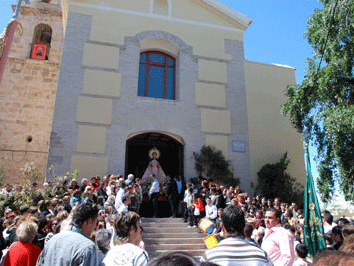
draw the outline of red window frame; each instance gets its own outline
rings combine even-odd
[[[146,54],[146,61],[141,61],[139,58],[139,66],[140,64],[144,64],[146,65],[145,78],[145,97],[148,97],[149,87],[148,88],[149,80],[149,68],[150,66],[154,66],[163,67],[164,69],[164,82],[163,95],[163,99],[167,99],[167,71],[168,67],[173,67],[173,98],[171,99],[175,100],[176,96],[176,58],[166,53],[159,51],[145,51],[140,54],[140,57],[142,54]],[[164,63],[150,62],[150,54],[160,54],[164,56]],[[171,64],[173,65],[167,63],[167,58],[170,57],[174,60],[174,64]]]

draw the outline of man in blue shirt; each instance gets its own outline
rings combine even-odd
[[[98,208],[95,204],[89,203],[83,203],[76,208],[71,222],[66,230],[53,236],[45,246],[37,261],[37,266],[64,266],[68,265],[83,266],[96,266],[98,262],[95,244],[89,237],[96,227],[98,220]]]

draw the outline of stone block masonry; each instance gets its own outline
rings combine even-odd
[[[40,171],[43,178],[38,181],[41,185],[45,176],[53,111],[63,43],[63,32],[61,6],[39,1],[31,1],[30,5],[22,5],[18,19],[19,25],[16,30],[9,56],[0,88],[0,157],[4,158],[5,179],[2,183],[22,184],[22,174],[20,170],[28,162],[33,162]],[[48,60],[42,60],[30,59],[31,49],[40,24],[51,29],[51,41],[49,47]]]
[[[4,162],[5,178],[4,183],[20,184],[22,181],[20,168],[24,167],[25,163],[33,161],[40,170],[43,178],[41,182],[44,180],[47,159],[49,140],[56,89],[59,71],[59,64],[39,60],[27,59],[9,58],[7,64],[4,75],[6,77],[2,82],[0,89],[0,121],[1,125],[0,132],[1,139],[0,146],[0,157],[4,157]]]

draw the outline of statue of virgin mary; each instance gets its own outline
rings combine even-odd
[[[148,181],[151,174],[154,174],[160,183],[161,182],[165,182],[166,180],[166,176],[164,172],[161,167],[160,163],[156,160],[160,157],[160,151],[156,148],[154,148],[149,151],[149,155],[150,159],[152,159],[149,163],[149,164],[142,178],[142,184],[143,184]]]

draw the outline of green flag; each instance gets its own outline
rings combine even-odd
[[[316,252],[326,247],[326,242],[325,244],[323,225],[321,216],[321,212],[317,197],[313,178],[312,176],[310,159],[308,145],[306,145],[306,165],[307,171],[306,184],[304,194],[304,237],[305,243],[309,249],[309,254],[315,256]]]

